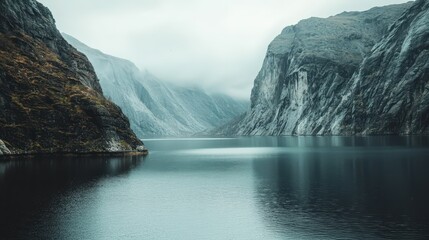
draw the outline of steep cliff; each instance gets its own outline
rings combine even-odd
[[[117,151],[134,149],[141,144],[129,127],[129,122],[118,107],[103,97],[101,88],[92,66],[86,57],[66,42],[56,28],[54,19],[49,10],[35,0],[1,0],[0,6],[0,143],[4,142],[1,152],[8,153],[84,152]]]
[[[235,100],[228,96],[217,94],[208,94],[201,89],[181,87],[161,81],[148,72],[141,72],[132,62],[105,54],[98,50],[89,47],[67,34],[63,34],[64,38],[71,44],[86,55],[94,66],[100,81],[104,94],[114,102],[119,105],[130,120],[132,128],[138,136],[186,136],[201,132],[224,124],[247,110],[248,104],[243,101]]]
[[[359,70],[348,84],[346,96],[349,101],[343,101],[335,114],[340,124],[330,123],[331,133],[394,134],[429,134],[429,1],[419,0],[408,10],[390,27],[389,32],[382,40],[375,45],[371,52],[361,65]]]
[[[262,68],[255,81],[251,97],[251,110],[241,118],[216,132],[222,134],[251,135],[273,135],[376,134],[415,134],[428,132],[427,104],[428,64],[428,46],[427,1],[418,1],[413,3],[374,8],[364,12],[346,12],[326,19],[312,18],[300,22],[296,25],[285,28],[282,32],[270,45]]]

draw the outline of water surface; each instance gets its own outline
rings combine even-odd
[[[0,162],[0,238],[55,239],[429,239],[429,137],[249,137],[248,138],[154,139],[144,141],[151,151],[149,157],[69,157],[53,156]]]

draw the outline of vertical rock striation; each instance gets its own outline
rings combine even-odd
[[[428,64],[429,60],[428,49],[429,44],[428,1],[420,0],[416,2],[375,8],[364,12],[346,12],[326,19],[312,18],[301,21],[296,25],[285,28],[279,36],[270,44],[263,66],[255,80],[251,98],[251,110],[241,118],[216,132],[222,134],[247,135],[317,135],[392,134],[416,134],[429,133],[428,110]]]
[[[349,91],[349,101],[344,102],[336,114],[343,117],[338,125],[331,125],[332,133],[393,134],[429,134],[429,1],[419,0],[409,9],[389,28],[389,32],[381,41],[376,44],[348,85]]]
[[[148,72],[142,72],[130,61],[105,54],[98,50],[89,47],[67,34],[63,34],[64,38],[71,44],[86,55],[92,63],[99,78],[104,94],[121,107],[130,120],[132,128],[138,136],[187,136],[205,131],[224,124],[246,111],[249,106],[246,102],[233,99],[228,96],[220,94],[209,94],[201,89],[177,86],[163,82]]]

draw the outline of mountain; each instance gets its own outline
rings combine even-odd
[[[105,54],[98,50],[91,48],[67,34],[63,34],[64,38],[72,45],[87,56],[92,63],[99,78],[101,86],[106,96],[121,107],[124,112],[130,119],[131,127],[139,137],[144,136],[186,136],[201,132],[224,124],[247,110],[247,103],[235,100],[228,96],[219,94],[208,94],[199,88],[187,88],[165,83],[146,71],[140,71],[132,62]]]
[[[429,92],[429,46],[428,1],[419,0],[415,2],[374,8],[364,12],[346,12],[325,19],[313,18],[301,21],[296,25],[287,27],[270,44],[261,70],[255,80],[251,96],[251,109],[240,118],[216,130],[216,134],[241,135],[323,135],[425,134],[429,133]]]
[[[361,65],[359,70],[351,81],[349,93],[353,100],[339,107],[338,115],[344,117],[334,131],[339,132],[355,132],[367,134],[429,134],[429,1],[419,0],[392,25],[388,34],[379,42],[375,45],[371,52]]]
[[[91,64],[86,57],[66,42],[56,28],[54,19],[50,11],[41,4],[34,0],[0,0],[0,154],[46,153],[59,152],[110,152],[135,149],[142,144],[129,127],[129,121],[118,107],[104,97],[96,75]]]

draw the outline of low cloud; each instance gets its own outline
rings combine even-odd
[[[375,6],[407,2],[402,0],[322,0],[318,1],[300,0],[200,0],[90,0],[39,0],[52,10],[59,29],[77,38],[83,42],[106,53],[131,60],[142,69],[146,69],[162,79],[184,85],[196,85],[210,91],[226,93],[239,98],[248,99],[253,82],[261,66],[268,44],[285,27],[296,23],[300,20],[312,16],[325,17],[345,11],[365,10]]]

